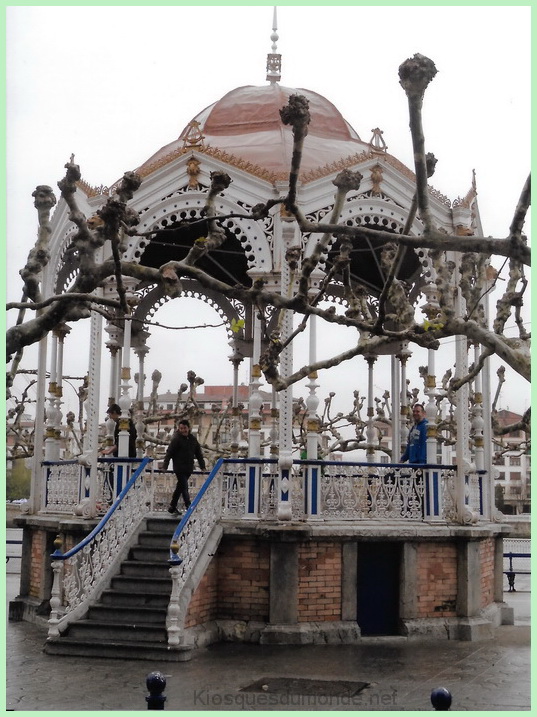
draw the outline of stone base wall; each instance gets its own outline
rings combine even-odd
[[[497,606],[502,604],[501,579],[501,533],[494,528],[446,527],[422,529],[423,536],[412,531],[402,536],[400,528],[376,526],[368,534],[366,525],[341,529],[326,526],[242,524],[226,525],[209,552],[214,554],[205,568],[198,566],[198,574],[191,585],[191,596],[185,595],[183,628],[200,636],[212,624],[212,635],[234,635],[233,639],[273,642],[284,640],[310,641],[316,629],[325,641],[348,642],[360,636],[357,603],[360,547],[368,542],[401,543],[399,614],[399,636],[440,635],[460,639],[486,634],[490,623],[489,615],[497,613]],[[92,528],[91,524],[74,521],[70,525],[55,524],[54,520],[34,518],[25,528],[23,548],[23,567],[17,613],[28,619],[27,611],[42,612],[50,599],[51,579],[50,557],[55,536],[60,532],[64,539],[63,549],[67,550]]]
[[[485,608],[494,601],[494,571],[495,559],[494,561],[495,547],[494,540],[489,539],[480,541],[481,590],[481,607]]]
[[[326,543],[307,543],[299,546],[298,561],[298,622],[325,621],[341,621],[342,571],[342,543],[328,542]]]
[[[29,588],[28,593],[31,597],[38,598],[43,598],[42,590],[45,581],[43,557],[46,553],[47,541],[47,534],[45,530],[35,530],[31,536],[31,563],[29,579]]]
[[[457,582],[457,549],[453,543],[441,543],[434,542],[418,544],[417,549],[417,582],[416,586],[417,608],[417,617],[423,619],[428,618],[451,617],[456,615]]]
[[[354,573],[360,553],[360,540],[317,538],[299,539],[282,548],[281,537],[274,533],[272,539],[231,535],[224,536],[213,560],[193,594],[184,624],[187,629],[212,621],[220,624],[265,625],[271,635],[300,633],[299,625],[348,621],[354,608],[355,598],[349,596],[349,575]],[[405,613],[401,609],[401,634],[457,635],[458,618],[475,618],[478,612],[472,608],[467,614],[460,607],[471,604],[460,593],[478,593],[480,609],[494,606],[494,536],[473,542],[478,562],[470,572],[475,584],[459,586],[461,553],[459,540],[400,541],[414,546],[415,560],[403,566],[401,578],[407,603]],[[271,600],[270,591],[286,592],[296,601],[296,609],[288,611],[283,619]],[[282,556],[289,555],[289,568],[285,573],[285,585],[278,585],[278,576],[271,575],[271,564],[282,567]],[[277,551],[279,563],[271,563],[271,551]],[[295,590],[289,590],[288,580],[296,580]],[[348,605],[343,608],[344,594]],[[419,627],[420,622],[424,626],[423,633]]]
[[[218,596],[217,592],[218,588],[217,562],[212,560],[203,576],[197,589],[194,593],[190,602],[185,620],[185,628],[188,628],[215,620],[217,616],[217,612]]]

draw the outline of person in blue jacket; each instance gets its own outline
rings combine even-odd
[[[412,409],[414,424],[410,430],[406,449],[401,457],[400,462],[404,462],[408,461],[411,464],[427,464],[427,430],[428,422],[425,416],[424,404],[416,403]]]

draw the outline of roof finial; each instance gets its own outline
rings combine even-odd
[[[272,32],[271,36],[272,46],[271,45],[272,52],[267,55],[267,75],[266,79],[272,84],[277,83],[281,78],[281,54],[277,54],[277,42],[279,38],[277,31],[277,8],[274,7]]]

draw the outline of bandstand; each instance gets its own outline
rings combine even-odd
[[[458,390],[455,462],[445,463],[438,451],[437,428],[443,389],[435,377],[435,351],[425,350],[425,410],[430,425],[427,440],[428,465],[418,468],[396,462],[407,438],[407,366],[412,352],[403,342],[391,351],[393,457],[391,463],[376,463],[373,386],[377,354],[366,355],[363,373],[368,377],[367,463],[318,461],[318,375],[309,375],[307,460],[296,460],[291,441],[292,389],[273,394],[274,437],[266,453],[260,445],[261,359],[267,336],[277,329],[284,339],[292,331],[292,314],[275,312],[261,319],[253,307],[206,289],[194,279],[182,279],[180,293],[172,298],[159,287],[123,277],[132,311],[107,322],[95,311],[89,321],[90,340],[84,450],[77,460],[61,461],[59,433],[61,424],[63,351],[69,350],[68,326],[59,327],[40,343],[37,414],[48,418],[36,427],[32,492],[26,513],[19,522],[25,528],[20,596],[9,606],[12,617],[38,620],[45,611],[49,626],[47,651],[97,655],[90,642],[103,648],[102,654],[129,655],[129,638],[143,654],[186,660],[192,648],[218,639],[244,639],[263,643],[357,642],[365,635],[481,639],[491,636],[494,627],[512,618],[503,600],[502,537],[508,531],[496,518],[491,484],[490,388],[487,367],[470,387]],[[378,128],[366,141],[328,100],[312,91],[280,85],[280,58],[274,45],[268,59],[266,85],[236,88],[196,115],[172,143],[160,149],[136,170],[143,182],[129,205],[139,218],[137,236],[125,236],[122,260],[158,268],[167,262],[183,258],[203,232],[206,198],[212,172],[225,172],[233,179],[216,201],[216,212],[230,217],[222,223],[226,236],[212,265],[199,264],[218,279],[249,286],[262,279],[268,289],[286,294],[294,286],[294,267],[312,253],[318,237],[302,235],[293,219],[276,205],[265,219],[252,219],[252,207],[286,195],[293,140],[278,113],[293,93],[308,99],[312,119],[302,157],[299,202],[303,213],[314,221],[334,213],[334,177],[344,169],[359,171],[364,176],[359,189],[349,194],[335,218],[347,224],[419,236],[423,228],[413,209],[415,175],[389,152]],[[229,458],[217,461],[209,476],[199,475],[192,507],[177,526],[166,514],[162,494],[168,480],[151,459],[151,451],[140,437],[137,443],[137,459],[127,459],[128,433],[123,426],[115,460],[98,458],[102,382],[109,386],[109,401],[119,403],[125,416],[130,410],[143,436],[144,363],[147,352],[148,322],[165,302],[194,297],[214,307],[225,323],[230,344],[230,382],[237,386],[239,364],[249,362],[250,380],[248,458],[238,459],[238,430],[232,431]],[[168,596],[157,635],[140,648],[136,637],[115,638],[116,652],[105,653],[106,630],[77,638],[76,626],[91,620],[88,611],[101,604],[115,576],[131,569],[132,549],[142,532],[162,532],[166,526],[168,551],[159,565],[159,580],[169,580]],[[75,228],[63,199],[59,203],[52,220],[51,260],[44,274],[43,297],[64,293],[77,269],[70,247]],[[454,203],[431,188],[429,197],[433,221],[448,234],[482,233],[474,186]],[[399,275],[412,285],[423,316],[434,316],[438,299],[432,265],[425,249],[403,254]],[[373,251],[352,256],[350,271],[372,297],[377,297],[382,289],[379,256]],[[117,187],[97,189],[78,183],[77,204],[86,217],[94,217]],[[467,339],[458,339],[453,360],[461,377],[469,368]],[[312,288],[320,285],[338,248],[336,239],[312,277]],[[292,372],[292,344],[281,354],[280,373]],[[337,305],[343,303],[341,288],[336,275],[327,294]],[[310,317],[310,363],[316,361],[316,322]],[[117,297],[117,285],[113,277],[98,292],[109,298]],[[111,358],[106,376],[98,358],[104,342]],[[102,259],[110,258],[110,247],[102,246]],[[110,443],[114,426],[106,426]],[[141,378],[135,385],[132,379],[135,370]]]

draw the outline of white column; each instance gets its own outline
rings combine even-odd
[[[88,367],[87,427],[84,439],[84,454],[89,464],[89,475],[85,487],[85,504],[82,508],[82,514],[92,518],[97,514],[96,506],[98,482],[98,463],[97,456],[99,445],[98,437],[100,410],[99,400],[101,371],[101,351],[103,338],[102,323],[102,315],[92,311],[90,322],[90,345]]]
[[[138,337],[139,345],[135,348],[135,352],[138,358],[138,379],[136,395],[136,400],[135,421],[137,438],[136,441],[136,454],[138,458],[143,457],[145,448],[143,436],[145,428],[143,420],[145,414],[144,405],[145,377],[145,357],[150,350],[145,343],[149,335],[147,332],[139,332]]]
[[[399,360],[395,355],[391,355],[391,384],[392,406],[391,416],[392,444],[392,462],[398,462],[401,455],[400,450],[401,417],[400,413],[401,407],[401,396],[400,377]]]
[[[399,438],[400,444],[400,452],[398,458],[405,452],[407,443],[409,426],[409,415],[407,389],[407,377],[406,373],[407,361],[411,354],[408,350],[402,350],[398,356],[401,364],[401,382],[400,405],[400,434]]]
[[[425,413],[428,423],[426,452],[428,465],[437,463],[437,436],[436,423],[437,413],[435,400],[436,390],[435,361],[435,353],[432,349],[428,349],[428,370],[426,380],[425,393],[428,397],[428,401],[425,407]]]
[[[467,382],[456,393],[456,409],[455,413],[457,433],[456,449],[457,467],[456,506],[459,522],[468,522],[468,512],[465,501],[466,493],[466,483],[465,479],[471,468],[471,458],[469,450],[470,435],[469,424],[469,391]],[[456,359],[455,372],[455,378],[460,379],[468,373],[468,342],[466,337],[457,335],[455,346]],[[464,300],[458,287],[459,279],[458,268],[454,277],[457,288],[457,293],[455,303],[456,316],[462,316],[465,309]]]
[[[249,428],[249,456],[253,458],[261,458],[260,440],[261,430],[261,413],[262,399],[259,389],[261,382],[261,371],[259,363],[260,359],[261,335],[261,330],[260,321],[257,315],[255,308],[253,312],[252,328],[253,352],[250,365]]]
[[[61,410],[63,394],[63,370],[64,344],[65,338],[71,330],[67,325],[61,324],[53,331],[57,338],[57,358],[56,381],[56,399],[55,436],[57,443],[57,457],[58,461],[60,457],[61,439],[61,434],[63,415]]]
[[[130,315],[126,314],[124,322],[123,349],[122,354],[121,383],[121,394],[118,403],[122,410],[122,413],[119,422],[120,428],[118,438],[118,457],[128,457],[129,453],[129,432],[128,428],[129,424],[130,410],[132,402],[130,394],[130,379],[131,377],[130,364],[131,322]]]
[[[375,441],[374,414],[375,416],[374,405],[374,365],[376,361],[376,357],[371,355],[365,356],[368,367],[368,393],[367,402],[368,400],[367,414],[368,418],[366,428],[366,441],[367,445],[366,452],[368,462],[374,462],[375,454],[375,449],[374,445]]]
[[[319,403],[319,399],[316,394],[316,390],[319,386],[316,382],[318,375],[315,370],[308,377],[308,382],[307,386],[310,393],[306,400],[307,414],[307,458],[315,461],[318,457],[318,442],[319,422],[317,416],[317,410]],[[317,339],[316,328],[316,315],[311,315],[309,319],[309,360],[310,366],[316,362],[316,343]]]
[[[57,461],[59,457],[58,443],[56,437],[56,394],[57,384],[56,380],[57,374],[57,353],[58,341],[57,336],[52,333],[51,340],[52,345],[50,365],[50,377],[48,389],[48,405],[46,411],[46,426],[45,449],[45,460],[50,461]]]
[[[47,354],[48,340],[46,336],[39,341],[38,350],[38,368],[36,392],[37,396],[36,403],[36,417],[34,435],[34,455],[32,463],[31,489],[29,502],[24,508],[22,512],[36,513],[45,507],[46,483],[43,473],[42,463],[44,452],[45,428],[45,403],[47,364]]]
[[[292,388],[287,388],[280,392],[279,439],[279,477],[278,506],[277,515],[280,520],[292,520],[291,484],[292,452],[292,441],[293,401]],[[290,218],[282,218],[281,227],[282,231],[281,282],[280,292],[285,295],[291,295],[294,291],[294,279],[286,256],[289,249],[294,246],[296,241],[294,219]],[[280,373],[285,377],[293,373],[293,348],[291,343],[280,353]],[[284,343],[293,331],[293,312],[286,310],[281,313],[280,328],[280,340]]]

